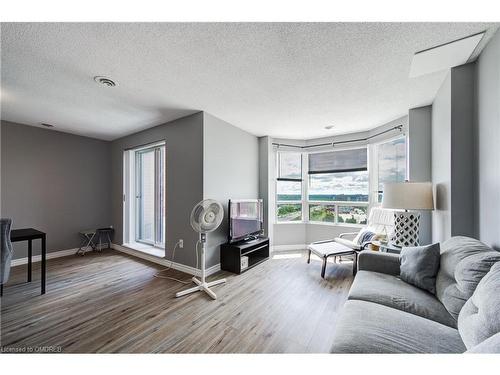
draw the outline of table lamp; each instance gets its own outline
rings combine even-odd
[[[419,246],[419,234],[420,214],[417,210],[430,210],[434,209],[432,183],[428,182],[402,182],[400,183],[390,183],[384,184],[382,207],[390,209],[405,210],[403,211],[394,211],[394,220],[395,230],[393,240],[393,244],[400,247],[405,246]]]

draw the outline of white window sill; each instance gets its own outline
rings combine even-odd
[[[307,224],[317,225],[328,226],[338,227],[355,228],[361,228],[363,227],[368,225],[366,224],[356,224],[342,223],[338,223],[318,222],[308,222]]]
[[[333,227],[348,228],[356,229],[357,230],[367,225],[368,224],[355,224],[337,223],[339,224],[324,222],[307,222],[302,221],[298,222],[275,222],[274,225],[296,225],[300,224],[309,225],[316,225]]]
[[[151,245],[140,243],[134,242],[130,242],[132,243],[124,243],[122,246],[151,255],[156,257],[163,258],[165,257],[165,251],[163,248],[159,248]]]

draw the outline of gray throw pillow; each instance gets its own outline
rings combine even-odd
[[[402,247],[401,255],[400,278],[404,281],[417,287],[428,291],[434,294],[436,293],[436,276],[439,269],[440,261],[440,248],[439,243],[429,245],[414,247]]]

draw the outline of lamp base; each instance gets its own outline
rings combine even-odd
[[[394,212],[394,217],[395,231],[393,241],[395,245],[400,247],[407,246],[405,247],[418,246],[419,244],[419,231],[420,213],[416,212],[408,211],[403,212]]]

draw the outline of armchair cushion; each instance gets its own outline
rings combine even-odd
[[[353,241],[338,237],[333,240],[338,243],[348,247],[354,250],[361,250],[361,245],[360,245]]]

